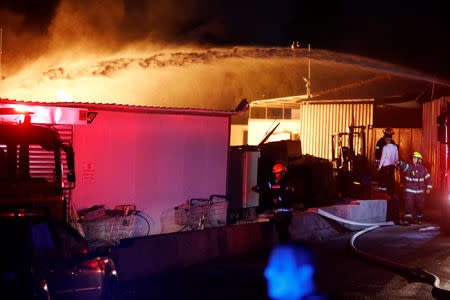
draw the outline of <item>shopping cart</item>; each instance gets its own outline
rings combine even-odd
[[[213,227],[226,225],[227,210],[228,206],[228,201],[226,200],[226,196],[220,195],[212,195],[207,199],[202,199],[194,198],[181,205],[175,207],[175,223],[179,225],[183,225],[192,229],[203,229],[206,227]]]
[[[97,239],[109,241],[115,243],[119,243],[120,239],[127,238],[131,237],[136,215],[134,214],[128,214],[130,215],[118,216],[105,216],[89,220],[81,221],[87,240],[95,240]]]

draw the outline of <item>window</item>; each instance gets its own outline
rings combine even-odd
[[[251,113],[250,118],[257,119],[265,119],[266,117],[266,108],[264,107],[252,107],[251,109]]]
[[[63,257],[68,258],[86,253],[87,249],[86,245],[83,239],[76,231],[69,227],[59,223],[55,222],[52,227],[58,247],[62,253]]]
[[[284,108],[284,119],[292,119],[292,109],[288,108]]]
[[[270,119],[282,119],[283,117],[283,108],[268,108],[267,118]]]
[[[55,244],[55,242],[48,223],[46,222],[39,223],[30,225],[30,229],[29,234],[30,238],[30,242],[32,246],[34,257],[39,260],[43,260],[54,259],[60,257],[60,254]]]

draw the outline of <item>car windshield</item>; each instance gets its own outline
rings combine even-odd
[[[68,227],[54,221],[48,222],[45,218],[37,217],[0,217],[0,233],[6,242],[2,244],[0,256],[0,267],[19,267],[16,265],[28,265],[41,261],[67,258],[85,253],[86,249],[83,240]]]
[[[9,220],[0,220],[0,234],[5,242],[2,245],[0,255],[0,267],[8,269],[16,266],[14,265],[29,265],[32,258],[32,254],[31,245],[29,239],[29,225],[22,222],[17,222],[10,217]]]

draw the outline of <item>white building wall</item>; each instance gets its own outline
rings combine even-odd
[[[248,142],[249,145],[258,145],[268,132],[270,132],[279,122],[280,124],[276,130],[273,134],[274,137],[278,134],[286,132],[290,132],[292,136],[300,134],[300,120],[288,119],[277,120],[267,119],[249,119],[248,126],[249,129]]]
[[[221,117],[160,114],[147,114],[100,111],[91,125],[74,127],[74,146],[76,162],[76,172],[77,186],[73,192],[73,200],[78,209],[104,204],[107,209],[122,204],[133,204],[152,218],[154,225],[150,230],[153,235],[161,232],[160,219],[164,212],[192,198],[207,198],[212,194],[226,194],[227,155],[229,127],[229,117]]]
[[[231,126],[230,137],[230,146],[235,146],[246,145],[248,140],[244,139],[245,135],[245,132],[248,132],[248,125],[233,125]]]
[[[327,159],[331,159],[332,153],[331,135],[340,132],[348,132],[348,126],[365,126],[367,130],[373,123],[373,100],[333,100],[327,101],[303,101],[300,105],[300,109],[292,109],[292,114],[291,119],[281,119],[277,120],[271,119],[250,118],[248,124],[248,145],[257,145],[270,130],[280,121],[280,125],[274,133],[275,136],[283,132],[289,132],[293,140],[300,139],[302,144],[302,153],[311,155]],[[360,147],[359,141],[355,139],[355,149]],[[277,107],[273,103],[271,107]]]

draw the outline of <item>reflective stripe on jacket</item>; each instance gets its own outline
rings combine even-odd
[[[421,164],[413,165],[415,164],[409,164],[400,160],[399,167],[404,171],[405,175],[405,192],[417,194],[423,193],[427,189],[432,189],[432,180],[430,175],[427,169]]]

